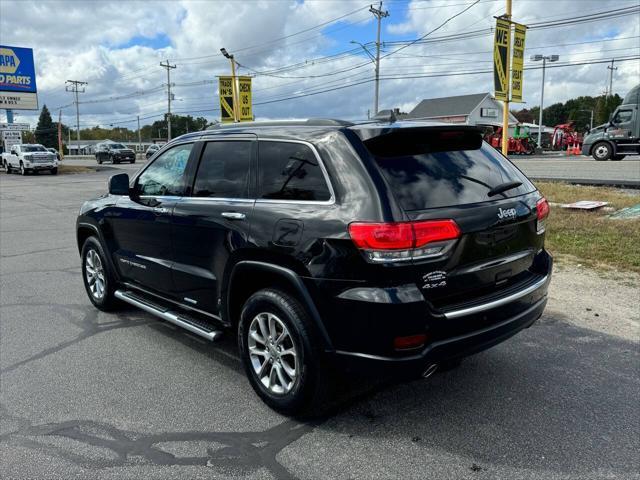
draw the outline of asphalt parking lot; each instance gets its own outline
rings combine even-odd
[[[126,308],[115,314],[103,314],[92,307],[83,289],[74,229],[76,214],[83,200],[105,191],[107,178],[115,169],[92,173],[51,176],[0,175],[0,477],[5,478],[139,478],[462,479],[640,479],[638,455],[640,448],[640,357],[637,338],[637,321],[612,317],[611,325],[593,329],[585,319],[594,315],[579,302],[590,300],[605,311],[604,303],[590,294],[575,300],[570,314],[558,296],[538,323],[503,344],[466,360],[458,369],[437,374],[427,380],[401,384],[385,379],[356,378],[345,381],[335,412],[307,424],[275,414],[259,400],[245,379],[231,335],[212,345],[162,322],[143,312]],[[617,285],[613,280],[596,294],[604,298]],[[632,322],[621,334],[612,322]],[[140,166],[122,165],[128,172]]]

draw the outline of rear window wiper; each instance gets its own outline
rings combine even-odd
[[[518,181],[508,182],[502,183],[490,189],[488,193],[488,197],[494,196],[522,185],[522,182]]]

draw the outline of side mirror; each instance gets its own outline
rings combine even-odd
[[[113,175],[109,178],[108,184],[108,188],[109,194],[114,195],[129,195],[129,178],[128,174],[124,173]]]

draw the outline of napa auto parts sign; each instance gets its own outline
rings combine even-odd
[[[38,110],[36,78],[32,49],[28,48],[15,47],[0,45],[0,108],[7,109],[13,109]]]

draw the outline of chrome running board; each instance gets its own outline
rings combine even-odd
[[[183,313],[177,312],[156,303],[134,292],[122,290],[117,290],[113,293],[115,297],[125,302],[143,310],[184,329],[211,341],[214,341],[222,335],[222,331],[217,330],[207,323],[201,321]]]

